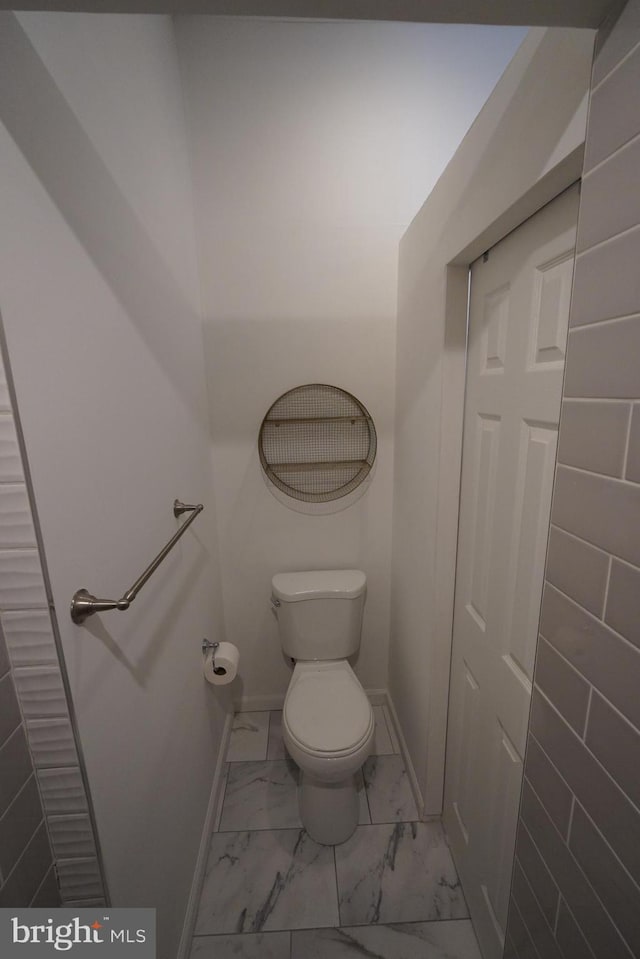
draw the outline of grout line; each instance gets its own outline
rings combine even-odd
[[[611,578],[613,559],[613,555],[609,555],[608,565],[603,600],[602,609],[600,617],[601,621],[605,624],[605,619],[608,601]]]
[[[514,864],[517,864],[520,869],[524,882],[528,888],[529,892],[538,908],[542,920],[553,937],[553,932],[546,915],[533,888],[528,875],[518,857],[514,855]],[[545,956],[540,953],[537,942],[534,941],[529,931],[529,926],[525,920],[520,909],[518,907],[523,923],[529,933],[536,953],[539,959],[545,959]],[[511,890],[511,895],[513,898],[513,890]],[[517,898],[513,900],[517,903]]]
[[[627,430],[625,449],[624,459],[622,467],[622,478],[626,476],[630,446],[631,430],[634,408],[634,404],[630,404],[629,408]]]
[[[589,721],[594,688],[593,685],[591,685],[588,698],[587,706],[583,728],[582,739],[583,743],[588,747],[586,742],[586,738]]]
[[[583,323],[574,323],[569,326],[568,331],[569,335],[577,331],[582,331],[593,328],[599,328],[604,326],[639,318],[638,311],[611,317],[605,317],[591,322]],[[610,400],[619,402],[630,401],[634,397],[603,397],[595,396],[593,397],[581,397],[584,399],[589,399],[601,401],[606,400]],[[573,399],[575,397],[563,395],[562,399]]]
[[[594,687],[594,691],[597,696],[604,701],[607,706],[616,714],[617,718],[627,726],[636,736],[640,735],[640,731],[628,717],[613,703],[596,687]],[[585,743],[585,744],[590,751],[590,747]],[[625,795],[629,795],[626,792]]]
[[[607,480],[614,483],[622,484],[626,487],[631,488],[637,488],[639,484],[637,482],[629,480],[609,474],[599,472],[581,467],[574,466],[569,464],[558,462],[558,467],[564,469],[571,470],[582,474],[586,474]]]
[[[553,925],[553,933],[557,941],[557,931],[559,920],[561,905],[563,901],[563,897],[558,889],[558,900],[556,908],[556,912]],[[542,861],[546,864],[545,860]]]
[[[22,848],[18,857],[7,874],[2,876],[2,886],[6,885],[18,869],[24,858],[36,835],[44,824],[48,839],[48,833],[46,813],[43,807],[43,815],[35,828]],[[50,847],[52,858],[42,878],[43,880],[48,873],[51,866],[55,864],[56,858],[53,854],[53,849]],[[96,857],[84,857],[93,859]],[[22,791],[23,786],[18,792]]]
[[[640,805],[626,793],[624,789],[595,753],[591,750],[589,746],[582,742],[575,731],[567,722],[556,707],[541,689],[537,687],[540,694],[559,719],[572,735],[576,737],[588,755],[600,769],[615,788],[634,811],[640,810]],[[537,737],[530,732],[537,744],[570,791],[571,795],[575,798],[576,794],[573,788],[565,776],[552,759],[547,751]],[[541,805],[545,805],[540,798]]]
[[[593,613],[580,604],[580,603],[554,584],[547,581],[548,585],[574,606],[575,606],[589,618],[594,620],[605,629],[619,639],[623,641],[625,645],[637,653],[638,646],[614,628],[608,623],[603,622]],[[553,642],[546,637],[543,637],[553,646],[556,652],[560,652]],[[585,676],[577,667],[573,667],[582,675]],[[634,564],[625,563],[635,569]],[[601,692],[599,687],[597,691]],[[588,682],[590,682],[585,675]]]
[[[551,523],[549,527],[557,530],[572,539],[574,539],[583,544],[588,546],[609,558],[610,554],[601,547],[596,545],[577,534],[568,530],[566,530],[555,523]],[[555,586],[554,582],[546,576],[544,581],[550,583],[550,585]]]
[[[22,784],[18,790],[10,800],[0,815],[0,823],[7,815],[11,808],[21,796],[23,792],[31,782],[32,778],[37,783],[35,765],[27,778]],[[35,832],[42,821],[40,818],[34,828],[33,832]],[[0,886],[2,883],[2,873],[0,873]]]
[[[640,42],[638,42],[620,59],[613,66],[598,82],[591,90],[591,96],[599,90],[609,79],[612,76],[631,58],[640,47]]]
[[[373,818],[371,810],[371,806],[369,800],[369,793],[366,778],[364,774],[364,764],[361,770],[366,802],[369,816],[369,820],[372,825],[373,823]]]
[[[537,956],[538,954],[532,939],[531,934],[527,925],[523,918],[522,913],[515,898],[510,897],[510,907],[512,906],[518,916],[526,934],[528,942],[525,942],[524,945],[527,949],[526,957],[529,959],[533,956]],[[520,955],[518,952],[518,959],[520,959]]]
[[[588,397],[583,397],[563,396],[562,402],[564,407],[566,405],[581,404],[616,405],[633,405],[633,398],[628,398],[602,397],[598,396]],[[586,324],[580,328],[584,329],[599,324]]]
[[[52,871],[54,872],[55,883],[58,888],[58,895],[59,893],[61,904],[62,902],[62,896],[58,881],[58,876],[56,866],[55,856],[54,859],[38,886],[31,899],[31,903],[33,903],[37,897],[45,883],[48,879]],[[95,897],[101,899],[104,897]]]
[[[626,878],[632,886],[632,893],[637,889],[640,891],[640,886],[637,879],[621,859],[609,840],[593,817],[585,808],[581,802],[576,797],[576,802],[579,806],[584,816],[588,819],[591,826],[598,835],[604,845],[607,847],[611,854],[617,861],[622,869],[626,874]],[[603,903],[604,909],[608,908]],[[600,898],[597,892],[596,895]]]
[[[340,901],[339,884],[337,867],[336,846],[334,845],[332,849],[333,856],[334,870],[335,883],[336,901],[338,921],[338,926],[342,926],[342,919],[340,905]]]
[[[572,798],[571,814],[566,838],[562,837],[567,851],[584,878],[600,907],[611,923],[617,930],[623,942],[628,946],[627,942],[610,913],[609,908],[576,857],[569,844],[569,838],[573,821],[574,810],[577,804],[591,824],[593,828],[616,861],[625,872],[628,880],[633,886],[637,886],[636,881],[609,841],[590,814],[574,794]],[[576,918],[570,905],[565,899],[564,904],[579,929],[581,925]],[[533,792],[537,797],[549,820],[554,824],[544,804],[533,787],[529,784]],[[551,871],[547,861],[539,850],[538,851],[547,868]],[[590,944],[585,935],[585,941],[590,949]]]
[[[300,823],[296,825],[284,826],[265,825],[267,826],[256,826],[218,830],[218,834],[228,836],[235,834],[266,832],[289,832],[305,830]],[[388,819],[367,823],[357,823],[356,830],[390,825],[394,826],[403,825],[422,825],[425,821],[418,819]],[[440,818],[429,822],[440,822]],[[63,815],[77,815],[75,813]]]
[[[559,900],[564,903],[565,908],[583,936],[586,945],[589,951],[589,956],[582,957],[582,959],[593,959],[594,955],[588,942],[582,931],[580,922],[577,920],[572,909],[567,902],[561,895]],[[559,921],[560,907],[560,903],[559,903],[557,920]],[[595,894],[595,892],[588,879],[587,880]],[[599,898],[596,893],[596,898]]]
[[[583,172],[582,179],[584,181],[588,180],[591,176],[602,168],[610,161],[614,159],[628,147],[634,145],[640,138],[640,134],[634,134],[631,138],[618,147],[610,154],[593,166],[587,171]]]
[[[632,893],[639,889],[636,880],[593,818],[580,801],[574,796],[575,803],[580,806],[582,812],[618,864],[626,874],[627,883],[632,885]],[[604,901],[600,893],[593,883],[567,841],[567,850],[571,854],[603,911],[617,931],[623,943],[632,951],[625,934],[620,929],[611,913],[609,905]],[[565,906],[569,907],[565,901]]]
[[[636,486],[639,484],[633,480],[625,480],[624,475],[620,476],[614,473],[606,473],[602,470],[588,469],[583,466],[576,466],[575,463],[568,463],[564,460],[558,459],[557,464],[559,466],[565,466],[569,469],[580,470],[581,473],[588,473],[592,476],[601,476],[607,479],[619,480],[618,482],[626,483],[629,486]]]
[[[570,670],[578,676],[588,685],[592,685],[590,682],[578,668],[566,657],[565,653],[561,650],[540,631],[539,634],[539,639],[543,640],[550,648]],[[539,689],[544,693],[544,689],[537,680],[534,679],[533,686]],[[564,722],[568,722],[566,718]]]
[[[405,921],[401,922],[376,923],[354,922],[348,924],[336,926],[310,926],[290,928],[261,930],[256,932],[235,933],[223,932],[211,932],[199,933],[193,936],[193,940],[219,939],[226,937],[236,937],[240,939],[268,935],[276,935],[284,933],[292,934],[298,932],[328,932],[335,929],[364,929],[368,928],[375,929],[388,928],[392,926],[421,926],[427,924],[447,923],[448,925],[454,923],[470,923],[470,916],[445,919],[437,918]]]
[[[551,524],[554,528],[603,554],[608,558],[610,558],[627,566],[636,572],[640,572],[640,567],[634,563],[617,554],[612,552],[576,533],[561,526],[556,522]],[[563,593],[566,597],[586,611],[590,612],[586,607],[581,605],[579,601],[573,598],[565,592],[551,580],[545,577],[545,582],[558,591]],[[591,613],[597,620],[598,618],[597,614]]]
[[[510,950],[509,954],[515,959],[521,959],[520,955],[516,946],[513,938],[508,931],[505,934],[505,942],[503,955],[507,954],[506,949]]]
[[[610,245],[616,242],[620,239],[626,237],[630,234],[640,232],[640,224],[634,224],[622,230],[612,236],[602,239],[581,251],[576,254],[576,262],[582,259],[593,252]]]
[[[267,725],[267,730],[266,751],[265,760],[269,760],[269,755],[271,740],[271,727],[272,719],[274,711],[269,709],[269,713]]]

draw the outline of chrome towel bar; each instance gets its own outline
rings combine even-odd
[[[193,505],[187,505],[176,499],[173,506],[173,513],[176,518],[186,512],[191,512],[191,516],[187,519],[153,561],[124,595],[118,600],[99,599],[83,588],[75,592],[71,602],[70,611],[72,621],[80,626],[87,618],[95,613],[115,609],[124,610],[128,609],[140,590],[165,558],[179,539],[197,516],[204,508],[203,504]]]

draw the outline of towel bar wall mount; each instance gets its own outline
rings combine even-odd
[[[140,590],[167,555],[196,517],[204,508],[203,504],[193,505],[185,504],[176,499],[173,506],[173,513],[176,518],[186,512],[192,513],[166,545],[128,591],[119,600],[99,599],[84,588],[77,590],[72,599],[70,609],[71,618],[75,624],[82,625],[88,617],[96,613],[117,609],[123,611],[128,609]]]

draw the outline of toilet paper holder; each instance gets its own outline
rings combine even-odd
[[[216,667],[215,662],[215,652],[219,647],[220,643],[216,641],[212,642],[205,638],[203,638],[201,647],[204,656],[209,651],[213,651],[213,672],[217,675],[225,675],[227,671],[224,667]]]

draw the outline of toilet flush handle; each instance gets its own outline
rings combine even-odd
[[[279,599],[273,596],[271,596],[271,606],[272,610],[277,611],[277,610],[281,605],[281,603]]]

